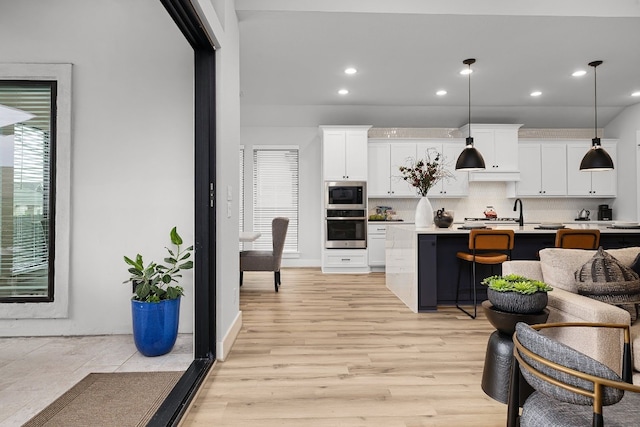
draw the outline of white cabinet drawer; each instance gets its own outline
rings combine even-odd
[[[325,253],[325,267],[364,267],[368,266],[367,251],[365,250],[334,250],[328,249]]]

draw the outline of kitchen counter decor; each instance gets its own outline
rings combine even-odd
[[[438,182],[443,179],[453,177],[452,173],[445,168],[444,157],[436,150],[431,148],[426,150],[426,158],[417,160],[415,159],[410,159],[410,166],[400,166],[399,169],[402,179],[406,181],[412,186],[416,188],[421,197],[416,208],[415,222],[416,228],[422,228],[429,227],[433,222],[433,209],[427,197],[428,191]]]
[[[491,276],[484,279],[481,283],[488,286],[487,297],[496,309],[506,312],[526,314],[541,312],[546,307],[548,300],[547,292],[552,290],[553,288],[543,282],[512,274],[503,276]]]

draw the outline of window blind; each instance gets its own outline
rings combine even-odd
[[[289,217],[289,223],[283,252],[298,252],[298,246],[299,157],[297,148],[254,149],[253,154],[253,230],[262,234],[260,238],[254,242],[253,247],[258,250],[272,250],[272,241],[271,224],[274,217]]]
[[[16,81],[0,81],[0,104],[29,113],[34,116],[21,123],[11,124],[0,129],[1,146],[0,205],[1,220],[0,225],[0,300],[39,301],[50,301],[52,297],[52,263],[50,225],[53,209],[51,198],[53,145],[50,136],[52,132],[54,87],[52,82]]]

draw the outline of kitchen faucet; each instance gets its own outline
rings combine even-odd
[[[519,198],[518,197],[515,201],[513,209],[513,211],[516,211],[517,209],[518,202],[520,202],[520,210],[518,222],[521,227],[524,225],[523,216],[523,207],[522,200]]]

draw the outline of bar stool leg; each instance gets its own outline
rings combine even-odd
[[[471,286],[472,286],[474,305],[474,311],[473,315],[469,312],[459,305],[459,301],[460,279],[463,260],[459,259],[458,277],[457,281],[456,294],[456,307],[463,312],[473,319],[475,319],[477,315],[477,300],[475,282],[475,276],[476,278],[475,269],[475,263],[470,263],[473,264],[468,267],[469,277],[472,281]]]

